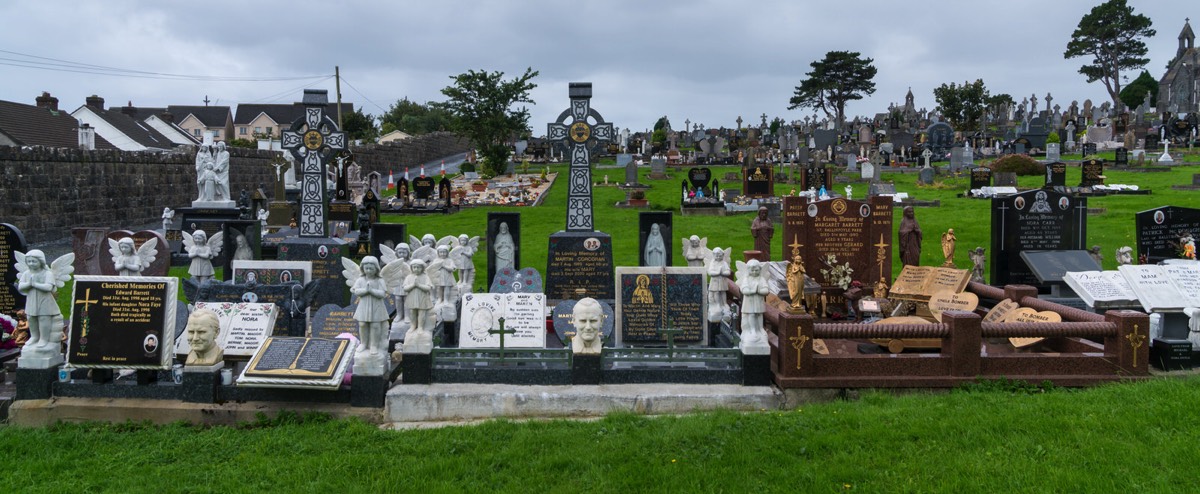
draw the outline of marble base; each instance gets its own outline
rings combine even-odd
[[[180,388],[180,399],[185,402],[196,403],[215,403],[218,398],[218,391],[221,381],[220,371],[225,367],[223,361],[210,366],[200,366],[194,365],[183,367],[183,377]]]
[[[755,335],[748,335],[743,332],[739,347],[744,355],[770,355],[770,346],[766,339],[765,334]],[[759,336],[756,338],[753,336]]]
[[[411,327],[411,321],[406,319],[402,320],[397,319],[392,322],[390,329],[389,339],[394,340],[403,340],[405,335]]]
[[[435,306],[434,311],[437,313],[439,320],[443,321],[452,322],[457,320],[456,304],[446,303],[445,302]]]
[[[17,364],[18,368],[29,369],[48,369],[55,368],[64,363],[64,359],[62,354],[55,351],[48,352],[40,351],[31,351],[27,348],[18,359]]]
[[[357,383],[357,377],[382,376],[387,374],[389,370],[390,356],[382,351],[376,352],[360,351],[355,353],[353,365],[353,374]]]
[[[409,330],[406,334],[404,339],[403,350],[405,354],[418,353],[422,353],[427,354],[431,353],[433,346],[432,335],[429,331],[419,330]]]
[[[231,200],[227,201],[201,201],[197,200],[192,202],[192,207],[199,209],[237,209],[237,205],[236,202]]]
[[[770,369],[770,357],[769,353],[764,355],[756,354],[743,354],[743,380],[742,384],[745,386],[771,386],[773,374]]]

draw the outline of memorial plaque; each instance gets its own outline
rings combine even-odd
[[[416,199],[421,199],[426,200],[432,198],[435,187],[434,181],[431,177],[421,176],[412,180],[413,194]]]
[[[510,268],[505,268],[496,273],[493,283],[487,292],[491,293],[543,293],[544,288],[540,274],[536,269],[529,267],[518,270]]]
[[[890,294],[893,298],[926,301],[935,293],[959,293],[964,291],[970,280],[970,270],[945,267],[905,265],[893,284],[890,288]]]
[[[1137,296],[1128,282],[1119,271],[1070,271],[1064,275],[1063,280],[1089,307],[1098,308],[1140,308],[1141,304],[1137,300]]]
[[[752,167],[742,169],[744,195],[751,197],[769,197],[774,196],[774,188],[773,167],[769,164],[759,164]]]
[[[994,187],[1017,187],[1017,176],[1015,172],[995,172],[994,177]]]
[[[504,331],[516,331],[505,335],[504,346],[514,348],[544,348],[546,333],[546,304],[545,295],[540,293],[490,293],[486,294],[466,294],[462,296],[462,313],[458,340],[460,348],[498,348],[500,344],[499,334],[491,331],[498,331],[500,327],[499,319],[504,318]]]
[[[307,261],[233,261],[231,269],[233,273],[232,277],[234,284],[244,284],[255,283],[269,285],[296,282],[306,284],[311,281],[312,263]]]
[[[651,211],[647,212],[639,212],[639,246],[638,257],[640,266],[672,266],[673,256],[673,226],[673,216],[671,212]],[[659,235],[656,244],[661,240],[661,251],[649,254],[661,257],[661,261],[653,265],[647,257],[647,248],[654,225],[658,225]]]
[[[600,300],[614,300],[612,242],[611,236],[602,232],[558,232],[551,235],[549,242],[546,276],[546,294],[550,300],[580,299],[586,296]]]
[[[349,302],[349,292],[341,273],[343,269],[341,258],[349,254],[347,245],[344,240],[333,238],[326,239],[302,237],[278,246],[277,260],[311,262],[312,267],[311,276],[312,280],[321,280],[322,283],[314,298],[314,305],[319,306],[330,303],[346,306]]]
[[[486,235],[487,259],[487,283],[489,287],[493,285],[496,272],[506,267],[518,270],[521,265],[521,258],[520,213],[500,212],[488,212]],[[497,240],[501,238],[511,244],[511,248],[505,245],[498,258],[496,248]],[[507,236],[501,231],[507,229]]]
[[[197,302],[193,310],[208,309],[217,314],[220,328],[217,341],[226,358],[236,357],[249,359],[271,334],[274,328],[279,310],[275,304],[267,303],[217,303]],[[191,350],[186,333],[181,330],[176,336],[175,355],[187,355]]]
[[[703,267],[644,268],[622,267],[617,270],[618,284],[616,318],[616,345],[643,344],[663,344],[667,342],[666,335],[658,331],[665,328],[683,330],[674,337],[675,344],[694,345],[706,345],[708,341],[708,325],[704,318],[707,311],[707,288]]]
[[[409,239],[405,223],[374,223],[371,225],[370,242],[371,255],[378,257],[382,256],[382,252],[379,246],[385,245],[393,249],[398,245],[402,243],[408,243]]]
[[[1039,285],[1038,281],[1019,254],[1024,250],[1085,250],[1086,232],[1086,197],[1075,198],[1046,188],[992,199],[991,238],[991,284],[998,286],[1017,284]]]
[[[1061,162],[1057,162],[1053,163],[1045,164],[1045,188],[1061,187],[1065,187],[1066,173],[1066,164]]]
[[[262,246],[261,229],[261,223],[256,220],[229,220],[223,226],[223,241],[224,245],[222,251],[224,259],[222,277],[222,281],[228,281],[233,279],[232,261],[247,261],[261,259]]]
[[[71,300],[71,317],[67,340],[67,363],[75,367],[89,368],[169,369],[172,363],[178,288],[178,279],[173,277],[148,277],[132,278],[83,275],[75,277]]]
[[[351,351],[351,340],[335,339],[272,337],[266,341],[252,359],[243,374],[244,377],[265,377],[283,379],[308,379],[331,378],[337,374],[341,363]]]
[[[359,338],[359,323],[353,318],[358,305],[355,303],[343,308],[333,304],[328,304],[321,307],[312,314],[310,329],[308,336],[314,338],[321,338],[332,339],[343,333],[348,333]]]
[[[13,225],[5,223],[0,223],[0,283],[0,312],[11,317],[15,317],[16,311],[25,309],[25,296],[19,293],[16,287],[17,283],[16,256],[13,252],[20,252],[24,253],[28,251],[28,246],[21,231]]]
[[[998,303],[989,310],[984,317],[982,322],[987,323],[999,323],[1004,321],[1012,311],[1016,310],[1020,306],[1015,302],[1007,298]]]
[[[562,344],[567,345],[569,341],[575,334],[576,330],[572,321],[574,308],[578,300],[565,300],[558,303],[552,311],[551,317],[555,332]],[[613,334],[616,318],[612,307],[607,303],[598,301],[602,309],[601,333],[606,346],[612,347],[613,343]]]
[[[266,285],[258,284],[208,283],[200,287],[195,294],[188,294],[194,304],[199,301],[210,302],[228,302],[232,303],[245,302],[272,303],[278,307],[274,336],[304,336],[307,331],[307,297],[314,296],[319,286],[319,282],[303,285],[298,282]],[[313,307],[319,307],[314,303]]]
[[[1180,258],[1182,251],[1179,240],[1188,234],[1195,238],[1200,238],[1200,209],[1174,206],[1164,206],[1135,214],[1136,241],[1138,258],[1145,258],[1147,263],[1157,263],[1167,259]]]
[[[949,291],[942,291],[933,294],[930,298],[928,305],[930,312],[937,321],[942,322],[942,312],[949,310],[956,310],[969,312],[973,312],[978,305],[979,299],[976,294],[969,292],[965,292],[957,293]]]
[[[831,191],[833,186],[832,175],[832,169],[823,165],[806,167],[802,169],[800,182],[803,190],[808,190],[810,189],[818,191],[823,187],[828,191]]]
[[[1105,179],[1104,175],[1104,159],[1092,159],[1086,160],[1081,163],[1081,178],[1080,187],[1089,187],[1103,184]]]
[[[1119,167],[1124,166],[1128,166],[1129,162],[1129,150],[1124,147],[1120,147],[1115,150],[1115,165]]]
[[[1067,272],[1090,271],[1098,271],[1102,268],[1088,252],[1078,251],[1024,251],[1019,254],[1021,258],[1039,280],[1043,284],[1060,283],[1064,281],[1064,277]]]
[[[838,198],[810,203],[806,197],[784,197],[782,215],[783,231],[776,241],[781,243],[785,259],[790,259],[793,246],[798,246],[808,275],[828,290],[834,287],[820,272],[823,258],[828,254],[835,255],[838,264],[848,264],[853,270],[854,279],[870,286],[881,280],[891,286],[893,223],[892,201],[890,197],[874,196],[863,202]]]
[[[970,180],[970,184],[969,188],[972,190],[980,189],[991,186],[992,178],[992,169],[985,167],[976,167],[971,170]]]
[[[327,217],[329,221],[344,222],[351,223],[355,221],[357,217],[357,209],[355,203],[344,201],[335,200],[330,202],[329,207],[329,214]]]

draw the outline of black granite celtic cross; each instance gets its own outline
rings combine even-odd
[[[299,237],[327,237],[327,220],[328,199],[325,185],[326,167],[335,152],[346,148],[346,137],[331,117],[325,114],[326,94],[305,92],[304,116],[293,122],[290,129],[282,133],[282,148],[290,151],[298,164],[301,185],[299,222]]]
[[[587,232],[594,231],[592,204],[592,183],[589,165],[591,148],[600,143],[609,142],[613,139],[613,127],[611,123],[606,123],[598,112],[590,108],[590,101],[592,94],[591,83],[569,83],[571,107],[560,114],[556,122],[548,124],[548,140],[560,142],[569,149],[571,158],[568,182],[568,194],[566,230]],[[588,123],[589,117],[596,123]]]

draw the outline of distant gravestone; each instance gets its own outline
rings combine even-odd
[[[993,185],[997,187],[1017,187],[1017,176],[1015,172],[995,172],[993,180],[994,181]]]
[[[651,167],[650,175],[657,179],[663,179],[666,175],[666,160],[661,157],[655,157],[651,159],[650,165]]]
[[[928,137],[927,148],[933,151],[936,156],[944,156],[950,149],[953,143],[954,135],[954,130],[948,123],[942,122],[938,122],[929,126],[926,130]]]
[[[752,166],[754,168],[743,168],[743,187],[744,195],[751,197],[769,197],[774,195],[773,167],[769,164],[760,164]]]
[[[1060,143],[1046,143],[1046,160],[1051,162],[1055,162],[1061,159],[1060,147]]]
[[[1075,198],[1051,189],[1041,189],[992,199],[991,238],[991,284],[998,286],[1010,284],[1026,284],[1037,286],[1039,282],[1021,258],[1020,253],[1027,250],[1085,250],[1087,205],[1084,197]]]
[[[809,166],[801,170],[801,186],[803,190],[813,189],[814,190],[819,190],[823,187],[827,190],[832,190],[833,183],[832,176],[832,170],[824,165],[818,165],[816,166]]]
[[[935,177],[935,170],[932,168],[922,168],[919,172],[918,180],[920,184],[928,185],[933,184]]]
[[[489,293],[543,293],[543,285],[540,273],[535,268],[529,267],[518,270],[511,268],[504,268],[497,272],[492,283],[489,288]]]
[[[1129,162],[1129,150],[1124,147],[1120,147],[1115,150],[1115,166],[1121,167],[1128,166]]]
[[[1097,153],[1097,145],[1093,142],[1089,142],[1081,145],[1082,157],[1092,156]]]
[[[813,131],[812,135],[815,149],[822,150],[837,144],[838,132],[834,130],[818,129]]]
[[[1103,184],[1105,179],[1104,174],[1104,160],[1092,158],[1081,163],[1081,178],[1080,187],[1090,187]]]
[[[616,155],[616,166],[622,168],[631,163],[633,163],[633,156],[634,155],[624,153]]]
[[[570,339],[574,337],[576,331],[573,321],[573,311],[577,300],[565,300],[558,303],[552,311],[551,315],[553,327],[557,336],[562,344],[567,345]],[[609,304],[601,301],[599,303],[603,312],[600,331],[606,346],[613,346],[613,332],[616,320],[614,311]]]
[[[1044,187],[1048,188],[1057,187],[1064,187],[1066,178],[1066,164],[1061,162],[1057,162],[1053,163],[1045,164],[1045,183]]]
[[[174,355],[173,351],[177,304],[173,303],[178,291],[178,279],[173,277],[146,277],[134,278],[84,275],[75,277],[71,298],[71,314],[67,342],[67,363],[76,368],[169,369]]]
[[[1180,258],[1180,238],[1187,233],[1195,237],[1200,236],[1200,209],[1174,206],[1164,206],[1135,214],[1136,239],[1138,259],[1144,258],[1146,263],[1157,263],[1167,259]]]
[[[619,288],[617,295],[616,323],[617,345],[640,344],[666,344],[667,338],[661,329],[677,329],[682,331],[673,338],[676,344],[704,345],[708,340],[708,326],[704,319],[707,309],[707,286],[705,282],[704,268],[695,267],[645,268],[623,267],[617,269],[617,280]]]
[[[714,195],[710,193],[709,183],[712,179],[712,171],[708,168],[691,168],[688,172],[688,176],[689,190],[694,191],[698,189],[703,190],[708,195]]]
[[[631,160],[624,164],[624,168],[625,174],[624,183],[630,185],[639,183],[638,178],[638,172],[637,168],[636,163]]]
[[[0,279],[3,283],[0,287],[0,313],[14,318],[17,310],[25,310],[25,296],[19,293],[16,287],[17,283],[16,257],[14,252],[28,252],[28,246],[21,231],[16,226],[5,223],[0,223]]]
[[[860,178],[863,180],[870,181],[874,180],[876,175],[876,171],[879,167],[871,162],[868,161],[863,163],[860,172]]]
[[[992,186],[992,170],[989,168],[980,166],[972,169],[969,189],[974,190]]]
[[[958,146],[951,148],[950,154],[950,171],[956,171],[970,165],[970,160],[967,159],[967,149],[963,147]]]
[[[895,195],[897,191],[894,183],[886,182],[871,183],[868,189],[868,196],[886,195],[888,196]]]

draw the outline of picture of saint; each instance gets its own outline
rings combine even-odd
[[[647,275],[638,275],[636,279],[636,284],[637,286],[633,292],[632,303],[637,304],[654,304],[653,294],[648,287],[650,280]]]

